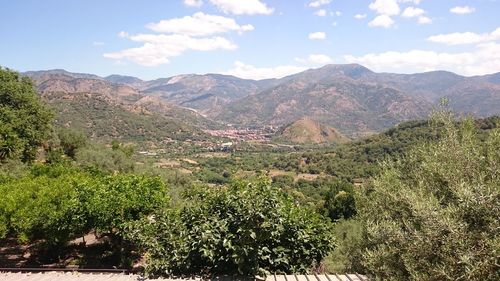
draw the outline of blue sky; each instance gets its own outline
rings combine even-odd
[[[275,0],[67,0],[16,0],[3,2],[0,6],[0,65],[21,71],[61,68],[75,72],[93,73],[98,75],[121,74],[150,79],[188,73],[221,73],[256,79],[278,77],[330,63],[360,63],[376,71],[407,73],[435,70],[449,70],[465,75],[473,75],[500,72],[500,1],[494,0]]]

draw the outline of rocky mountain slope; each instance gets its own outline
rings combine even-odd
[[[411,97],[398,90],[380,84],[362,83],[346,76],[325,77],[309,72],[303,76],[298,75],[283,83],[273,88],[229,104],[227,109],[219,118],[239,125],[262,124],[282,125],[293,122],[303,116],[307,116],[322,123],[335,127],[350,137],[380,131],[402,121],[425,117],[431,108],[431,104],[427,101]]]
[[[233,76],[214,74],[208,74],[204,75],[181,75],[163,79],[159,79],[143,83],[140,88],[144,93],[160,97],[168,101],[181,106],[192,108],[205,115],[213,117],[224,111],[226,105],[231,102],[259,92],[272,85],[274,80],[268,80],[260,81],[241,79]]]
[[[99,77],[87,76],[65,72],[55,71],[45,72],[41,71],[25,73],[33,79],[43,100],[53,108],[57,114],[57,122],[60,126],[69,127],[84,131],[90,136],[96,138],[120,138],[130,140],[149,140],[160,141],[170,139],[192,139],[206,137],[201,128],[209,128],[217,126],[215,123],[205,118],[191,109],[185,108],[169,103],[162,99],[144,95],[134,88],[124,84],[115,84]]]
[[[216,117],[222,120],[244,126],[255,124],[264,124],[283,125],[294,121],[303,116],[308,116],[315,120],[340,129],[344,133],[351,137],[377,132],[407,120],[425,118],[432,109],[439,104],[439,100],[444,97],[448,98],[450,107],[457,112],[483,117],[500,114],[500,89],[496,81],[498,74],[476,77],[464,77],[450,72],[438,71],[416,74],[404,74],[376,73],[360,65],[351,64],[347,65],[329,65],[316,69],[312,69],[280,79],[274,87],[230,103],[225,111]]]
[[[221,123],[229,123],[245,127],[268,125],[284,126],[306,116],[323,124],[337,128],[351,138],[380,131],[401,122],[408,120],[425,118],[433,107],[437,106],[441,98],[447,98],[451,108],[457,112],[482,117],[500,114],[500,73],[482,76],[466,77],[444,71],[436,71],[412,74],[377,73],[357,64],[327,65],[323,67],[309,70],[279,79],[271,79],[258,81],[217,74],[196,75],[192,74],[146,81],[130,76],[114,75],[103,77],[90,74],[72,73],[62,70],[38,71],[25,73],[36,79],[40,92],[86,93],[91,92],[99,93],[133,111],[140,108],[200,127],[215,126],[213,119]]]

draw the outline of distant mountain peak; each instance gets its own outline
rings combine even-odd
[[[331,74],[341,74],[351,78],[356,79],[365,75],[374,74],[374,72],[367,68],[359,64],[329,64],[319,69],[325,71],[334,72]]]

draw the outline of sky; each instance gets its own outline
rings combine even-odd
[[[500,72],[500,0],[232,0],[14,0],[0,0],[0,66],[20,71],[58,69],[106,76],[112,74],[130,75],[149,80],[183,74],[222,73],[250,79],[277,78],[327,64],[359,63],[377,72],[411,73],[438,70],[446,70],[469,76]]]

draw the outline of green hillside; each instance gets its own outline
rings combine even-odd
[[[89,137],[96,139],[120,139],[126,141],[150,141],[161,142],[169,139],[184,140],[189,138],[194,139],[204,136],[202,132],[188,125],[183,124],[172,118],[167,117],[145,110],[134,112],[117,105],[110,103],[108,99],[103,95],[99,94],[79,93],[73,94],[68,98],[67,94],[55,93],[43,94],[44,101],[52,107],[57,114],[56,125],[63,127],[67,127],[85,132]]]

